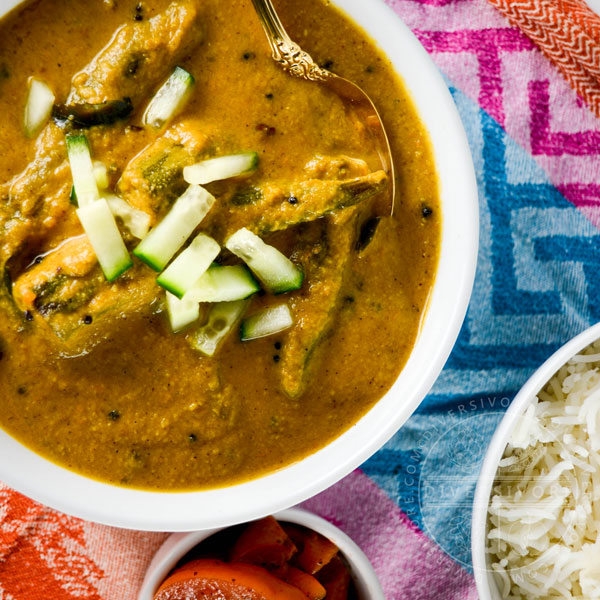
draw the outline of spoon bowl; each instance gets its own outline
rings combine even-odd
[[[374,208],[376,215],[382,217],[392,215],[395,201],[395,176],[390,144],[380,115],[373,101],[358,85],[319,66],[312,57],[290,38],[282,24],[271,0],[253,0],[254,7],[270,44],[273,58],[285,71],[298,78],[319,83],[327,87],[344,101],[358,116],[372,136],[384,171],[388,175],[389,183],[386,194]]]

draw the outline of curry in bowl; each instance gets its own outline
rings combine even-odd
[[[259,476],[310,455],[352,426],[391,387],[411,352],[435,277],[441,233],[436,173],[428,139],[411,102],[386,59],[360,29],[322,0],[276,3],[291,34],[321,65],[357,82],[374,98],[387,128],[397,168],[397,199],[392,217],[383,208],[389,182],[367,128],[341,100],[319,85],[290,77],[276,65],[250,3],[240,1],[37,0],[12,12],[0,22],[0,265],[3,277],[0,298],[0,426],[22,443],[60,465],[93,478],[129,487],[177,491],[224,486]]]

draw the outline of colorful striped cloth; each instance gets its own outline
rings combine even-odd
[[[430,395],[406,425],[380,452],[354,473],[305,505],[345,529],[371,557],[389,600],[476,599],[469,554],[470,507],[481,460],[498,420],[525,379],[561,344],[600,318],[600,260],[600,123],[593,114],[600,115],[600,22],[581,0],[387,0],[390,5],[413,30],[446,77],[468,133],[478,176],[481,214],[481,249],[473,300],[455,350]],[[0,600],[134,600],[148,562],[167,534],[132,532],[87,523],[49,510],[0,485]]]

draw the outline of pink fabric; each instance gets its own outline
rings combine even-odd
[[[508,18],[511,24],[520,28],[561,72],[569,83],[597,116],[600,116],[600,18],[588,6],[584,0],[520,0],[516,2],[512,0],[488,0]]]
[[[148,565],[156,551],[169,534],[128,531],[90,523],[59,513],[36,503],[5,487],[0,487],[0,600],[134,600]],[[420,531],[392,501],[362,471],[356,471],[335,486],[305,503],[304,507],[331,521],[353,538],[371,560],[380,579],[387,598],[391,600],[424,600],[442,597],[446,600],[477,600],[471,576],[451,559]],[[36,578],[23,576],[34,571]]]
[[[332,488],[305,503],[305,507],[329,520],[352,537],[370,559],[378,575],[387,599],[424,600],[430,599],[459,600],[474,600],[478,598],[471,576],[448,556],[432,541],[412,523],[408,517],[361,471],[357,470]]]
[[[600,228],[600,190],[597,184],[600,122],[574,92],[558,70],[519,29],[514,27],[485,0],[463,0],[454,3],[416,2],[409,0],[386,0],[413,30],[446,76],[464,93],[476,102],[506,130],[507,134],[533,156],[555,186],[596,225]]]

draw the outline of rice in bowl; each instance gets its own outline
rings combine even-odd
[[[600,340],[567,362],[538,394],[516,425],[499,466],[488,509],[488,530],[487,553],[503,598],[525,600],[552,598],[600,598]]]

